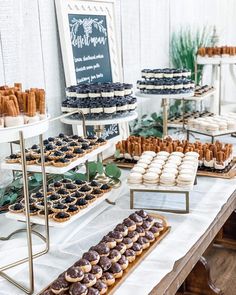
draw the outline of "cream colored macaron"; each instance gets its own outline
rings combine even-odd
[[[143,182],[146,183],[150,184],[154,184],[158,183],[159,177],[159,175],[157,173],[149,172],[143,175]]]
[[[146,155],[154,157],[156,156],[156,153],[153,151],[144,151],[142,155]]]
[[[147,174],[149,172],[155,173],[159,175],[160,175],[162,170],[160,169],[162,168],[156,167],[151,167],[146,170]]]
[[[166,173],[174,174],[176,176],[178,174],[178,170],[175,168],[165,168],[165,167],[164,165],[162,172],[163,174]]]
[[[185,157],[188,156],[194,157],[194,158],[198,159],[199,158],[199,154],[196,152],[190,151],[192,152],[189,152],[185,153]]]
[[[192,174],[180,174],[177,179],[176,182],[177,182],[177,186],[187,186],[193,184],[194,180],[194,178]]]
[[[151,159],[144,158],[140,158],[138,162],[137,163],[137,164],[142,163],[144,163],[149,165],[152,161]]]
[[[176,156],[178,156],[182,158],[183,156],[184,158],[184,154],[182,152],[176,151],[174,152],[172,152],[171,155]]]
[[[167,157],[171,154],[170,153],[165,151],[161,151],[156,154],[158,156],[163,156]]]
[[[128,183],[133,184],[138,184],[142,183],[143,175],[141,173],[137,173],[133,172],[134,173],[130,173],[130,175],[128,177]]]
[[[176,180],[175,174],[167,173],[163,173],[162,175],[161,173],[160,179],[160,183],[161,185],[170,186],[174,186],[176,182],[175,178]]]
[[[146,171],[147,170],[142,167],[138,166],[135,165],[131,170],[131,173],[137,173],[144,174]]]
[[[140,164],[139,162],[135,165],[137,167],[141,167],[145,169],[149,166],[147,165],[149,164],[141,162]]]

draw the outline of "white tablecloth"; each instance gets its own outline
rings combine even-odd
[[[128,278],[116,292],[117,295],[127,295],[131,294],[142,295],[148,294],[161,279],[173,269],[175,261],[183,257],[204,233],[210,225],[222,207],[236,188],[236,179],[228,180],[202,177],[198,177],[198,183],[194,190],[190,195],[190,213],[185,215],[162,213],[168,220],[173,229],[167,236],[156,248]],[[124,170],[122,177],[124,181],[121,188],[114,192],[114,198],[118,198],[116,206],[111,206],[103,203],[105,211],[95,218],[92,214],[96,209],[90,214],[75,222],[64,229],[50,229],[51,243],[51,248],[49,253],[37,259],[34,264],[35,278],[35,294],[46,286],[62,272],[76,261],[84,251],[97,242],[120,221],[130,214],[129,205],[129,193],[125,181],[128,171]],[[178,208],[184,208],[184,196],[147,193],[136,193],[135,207],[140,207],[151,206]],[[15,259],[26,255],[25,236],[21,234],[16,236],[10,241],[4,242],[0,242],[0,256],[1,266]],[[15,229],[25,227],[21,223],[6,219],[4,215],[0,215],[0,235],[3,236]],[[17,295],[24,294],[0,277],[0,295]],[[27,269],[26,265],[22,265],[13,270],[7,271],[21,282],[27,282]],[[35,251],[42,248],[42,242],[34,237]],[[42,227],[36,227],[42,231]]]

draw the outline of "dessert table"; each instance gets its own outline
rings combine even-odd
[[[193,191],[190,198],[191,209],[189,214],[183,215],[168,213],[163,214],[167,219],[172,228],[170,233],[136,269],[114,294],[120,295],[128,295],[134,293],[138,295],[150,294],[174,294],[199,258],[213,239],[217,232],[236,207],[236,184],[235,179],[228,180],[202,177],[198,177],[198,182]],[[129,209],[129,192],[126,180],[129,170],[122,170],[122,186],[114,191],[113,198],[117,200],[117,206],[111,206],[105,203],[100,204],[104,212],[95,218],[93,210],[76,222],[72,223],[67,227],[58,229],[50,228],[51,245],[50,252],[34,261],[35,281],[35,295],[44,288],[62,272],[79,258],[82,253],[99,240],[120,221],[133,211]],[[0,257],[1,265],[8,263],[19,257],[25,255],[26,251],[25,237],[21,234],[6,242],[0,241]],[[142,193],[135,202],[136,207],[144,207],[152,202],[153,207],[159,206],[172,206],[182,208],[185,199],[176,196],[165,194],[156,198],[155,193],[151,194]],[[4,215],[0,215],[1,236],[5,236],[17,228],[24,228],[24,224],[11,220],[6,219]],[[0,295],[14,294],[18,295],[24,294],[2,278],[0,278]],[[9,274],[17,278],[20,282],[24,282],[27,272],[27,268],[24,264],[17,268],[10,270]],[[34,238],[34,251],[41,250],[42,242]],[[227,137],[227,142],[233,142],[233,138]],[[41,226],[36,226],[39,231]]]

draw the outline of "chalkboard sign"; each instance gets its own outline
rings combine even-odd
[[[112,82],[112,75],[109,48],[107,26],[106,15],[86,15],[68,14],[69,23],[74,64],[76,74],[76,78],[77,84],[83,83],[106,82]]]
[[[83,83],[106,82],[116,82],[121,81],[121,69],[119,57],[114,20],[114,1],[100,1],[58,0],[56,2],[57,14],[60,37],[65,75],[67,86]],[[104,133],[108,139],[119,135],[119,125],[106,125]],[[88,128],[88,132],[92,133],[92,128]]]
[[[119,136],[120,133],[119,126],[118,124],[112,124],[114,125],[109,124],[104,126],[104,130],[102,134],[102,137],[107,140],[111,139],[117,136]],[[86,128],[87,136],[90,135],[94,135],[94,127],[92,126],[87,126]]]

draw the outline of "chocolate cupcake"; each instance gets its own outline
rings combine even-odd
[[[100,258],[99,254],[96,251],[92,250],[88,251],[90,252],[85,252],[82,257],[84,259],[88,260],[91,264],[92,265],[96,265],[98,262]]]
[[[114,278],[119,278],[123,275],[123,271],[121,265],[119,263],[116,263],[112,264],[112,265],[109,271],[113,274]],[[129,251],[128,249],[127,251]]]
[[[92,267],[91,263],[88,260],[84,259],[79,259],[74,265],[74,267],[78,267],[81,268],[82,271],[86,273],[87,273],[91,271]]]
[[[66,271],[65,276],[66,281],[69,281],[67,282],[73,283],[81,281],[84,277],[84,273],[81,268],[77,267],[71,267]]]
[[[87,295],[88,291],[88,289],[85,285],[80,283],[81,282],[75,282],[77,283],[73,283],[70,288],[69,293],[71,295]],[[58,292],[57,294],[59,294]]]
[[[112,274],[109,272],[104,272],[101,278],[101,282],[102,281],[108,286],[110,286],[114,284],[115,283],[115,279],[113,275],[114,274]]]
[[[103,272],[102,268],[98,265],[93,265],[91,271],[92,274],[96,276],[95,277],[98,279],[101,278],[101,277],[103,273]]]

